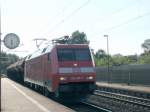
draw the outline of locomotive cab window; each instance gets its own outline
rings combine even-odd
[[[76,51],[75,49],[76,60],[79,61],[90,61],[91,59],[90,53],[89,49],[77,49]]]
[[[90,61],[91,59],[90,53],[89,49],[84,48],[78,49],[68,49],[62,48],[57,50],[58,60],[61,61]]]
[[[58,60],[61,61],[70,61],[75,60],[72,58],[74,58],[73,54],[73,50],[71,49],[58,49],[57,52],[58,56]]]

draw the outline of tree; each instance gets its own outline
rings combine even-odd
[[[11,64],[19,60],[19,57],[17,55],[13,54],[8,54],[5,52],[1,52],[1,54],[0,58],[1,56],[0,61],[1,61],[0,68],[3,74],[4,73],[6,72],[6,68]]]
[[[73,44],[89,44],[89,40],[88,42],[87,37],[85,33],[83,32],[75,31],[74,33],[73,31],[71,38],[70,39],[70,43]]]
[[[138,59],[138,63],[141,64],[150,64],[150,52],[146,52],[148,53],[141,54]]]
[[[130,55],[126,56],[128,60],[128,64],[136,64],[138,60],[138,58],[137,54],[133,55]]]
[[[146,39],[142,45],[141,45],[145,52],[150,52],[150,39]]]
[[[146,39],[142,45],[141,45],[144,50],[144,53],[139,56],[138,61],[139,64],[150,64],[150,39]]]
[[[106,52],[104,50],[100,49],[96,52],[95,57],[97,58],[101,58],[106,57]]]
[[[100,49],[95,53],[94,57],[96,65],[97,66],[108,66],[108,56],[109,56],[109,66],[112,66],[112,59],[111,55],[109,55],[107,55],[105,51],[101,49]]]
[[[113,65],[114,66],[118,66],[128,64],[128,57],[124,56],[120,55],[122,54],[117,54],[113,56],[112,55],[112,59],[113,63],[112,61]]]

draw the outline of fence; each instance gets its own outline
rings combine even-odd
[[[96,69],[97,77],[97,81],[107,82],[114,83],[122,83],[131,84],[146,85],[150,85],[150,64],[146,64],[144,65],[130,65],[118,66],[114,66],[109,68],[109,72],[108,73],[108,69],[107,67],[103,67],[95,68]]]

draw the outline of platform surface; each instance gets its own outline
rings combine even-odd
[[[1,98],[1,109],[2,107],[1,111],[4,112],[74,112],[74,111],[52,100],[32,90],[17,83],[6,78],[1,78],[2,86],[1,93],[2,91]]]

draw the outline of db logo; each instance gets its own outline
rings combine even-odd
[[[80,72],[80,68],[73,68],[73,72],[77,72],[75,73]]]

